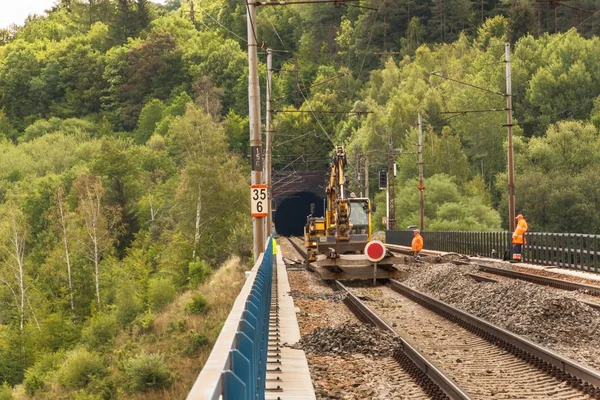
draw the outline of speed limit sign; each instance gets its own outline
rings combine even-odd
[[[264,184],[256,184],[251,186],[251,213],[252,217],[267,217],[269,210],[268,197],[267,190],[268,186]]]

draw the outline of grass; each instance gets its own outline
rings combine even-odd
[[[134,339],[135,345],[131,345],[131,337],[122,334],[118,339],[118,343],[123,344],[123,348],[118,350],[128,354],[135,354],[135,352],[160,353],[165,356],[165,362],[176,375],[173,384],[170,388],[150,392],[119,396],[119,398],[140,400],[181,399],[186,397],[208,357],[223,324],[245,280],[244,275],[245,267],[238,258],[231,258],[204,283],[194,290],[189,290],[181,294],[161,312],[157,314],[151,333],[143,335]],[[185,309],[196,293],[201,293],[207,301],[209,308],[205,314],[197,315],[190,315]],[[207,346],[202,346],[192,354],[188,352],[192,339],[192,334],[202,333],[208,338],[209,342]]]

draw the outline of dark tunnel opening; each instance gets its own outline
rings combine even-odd
[[[311,192],[298,192],[291,196],[284,199],[277,208],[274,217],[275,228],[278,234],[285,236],[302,236],[304,232],[304,227],[308,216],[310,212],[310,204],[315,203],[315,216],[324,216],[324,198],[317,195]]]

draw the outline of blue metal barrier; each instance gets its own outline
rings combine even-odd
[[[223,327],[211,354],[187,398],[189,400],[216,400],[221,398],[225,400],[265,400],[265,387],[269,330],[269,320],[271,304],[271,290],[273,271],[273,241],[271,236],[267,242],[265,252],[259,257],[237,299],[228,318]]]

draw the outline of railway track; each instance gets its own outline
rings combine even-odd
[[[527,281],[533,283],[570,291],[579,291],[592,296],[600,297],[600,286],[568,280],[539,275],[540,274],[521,272],[503,268],[496,267],[479,263],[473,261],[451,260],[450,262],[459,265],[474,265],[481,271],[500,276]],[[395,252],[399,252],[403,254],[408,254],[411,252],[401,246],[389,245]],[[429,251],[428,253],[435,256],[436,252]]]
[[[422,389],[423,393],[409,394],[409,398],[415,398],[423,396],[433,399],[471,399],[468,395],[454,382],[402,337],[400,337],[401,347],[394,355],[395,362],[387,361],[388,368],[399,369],[403,370],[393,375],[397,384],[408,388],[415,383]],[[334,281],[335,289],[347,294],[344,303],[362,322],[374,325],[381,329],[398,336],[394,329],[381,319],[359,299],[354,295],[339,281]],[[289,242],[299,254],[304,255],[304,249],[292,238],[287,238]]]
[[[490,398],[549,399],[575,399],[600,398],[600,376],[598,372],[585,367],[513,334],[408,287],[397,281],[391,281],[389,287],[367,288],[356,288],[351,291],[367,299],[374,312],[387,321],[394,321],[397,331],[409,340],[467,392],[470,398],[486,399]]]
[[[349,291],[347,302],[359,317],[383,329],[401,334],[403,346],[396,356],[397,360],[416,375],[415,379],[422,382],[425,387],[435,387],[447,398],[472,398],[573,399],[600,398],[600,374],[597,372],[503,329],[497,327],[395,281],[391,281],[389,286],[378,290],[384,290],[387,298],[399,303],[394,307],[378,306],[375,301],[372,308],[363,303],[356,294],[347,288],[341,282],[336,282],[337,289]],[[413,349],[418,355],[418,347],[426,354],[416,356],[412,354]],[[472,273],[474,279],[492,280]],[[297,251],[302,252],[302,248],[291,240]],[[376,290],[371,288],[364,293],[366,299],[370,299],[369,290]],[[422,317],[425,311],[429,313],[426,318]],[[385,321],[394,321],[392,326]]]
[[[498,283],[499,281],[500,280],[496,279],[486,276],[479,274],[468,273],[467,275],[479,282]],[[588,301],[581,299],[577,299],[578,301],[587,305],[599,311],[600,311],[600,302]],[[509,279],[512,279],[512,277],[505,276]],[[513,279],[517,279],[519,278],[515,278]]]

